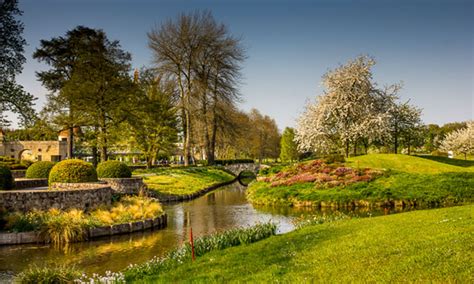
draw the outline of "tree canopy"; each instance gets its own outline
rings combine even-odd
[[[0,127],[8,126],[11,122],[4,114],[9,111],[18,114],[20,124],[25,125],[33,122],[36,116],[33,105],[35,97],[24,90],[22,86],[16,83],[16,76],[21,73],[22,67],[26,60],[23,54],[26,42],[22,35],[24,27],[22,22],[15,17],[23,14],[18,8],[18,0],[6,0],[0,2]]]

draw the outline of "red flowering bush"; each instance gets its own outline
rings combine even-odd
[[[313,182],[316,188],[328,188],[338,186],[343,186],[359,182],[367,182],[371,181],[382,174],[382,172],[375,170],[366,168],[364,169],[355,169],[339,164],[327,164],[321,160],[315,160],[308,163],[299,164],[283,170],[272,176],[258,178],[258,181],[262,181],[270,183],[272,187],[281,186],[292,186],[290,185]]]

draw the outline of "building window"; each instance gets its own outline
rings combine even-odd
[[[38,152],[41,152],[43,150],[40,148],[39,147]]]
[[[53,162],[57,162],[61,161],[61,155],[52,155],[51,157],[51,161]]]
[[[42,156],[40,155],[37,156],[37,161],[42,161]]]

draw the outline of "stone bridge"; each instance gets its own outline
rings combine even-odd
[[[243,163],[239,164],[232,164],[224,166],[224,168],[230,172],[232,172],[235,176],[239,176],[242,172],[247,171],[257,174],[261,166],[260,164],[250,163]]]

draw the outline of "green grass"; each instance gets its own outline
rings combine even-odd
[[[431,210],[427,210],[370,218],[344,220],[310,226],[287,234],[277,236],[249,245],[230,248],[223,251],[214,251],[199,258],[193,263],[185,263],[158,275],[149,277],[137,282],[144,283],[179,283],[276,282],[301,283],[321,282],[323,283],[376,282],[386,283],[395,282],[447,283],[451,282],[474,283],[474,266],[472,262],[474,255],[474,224],[473,219],[474,205]]]
[[[379,178],[372,182],[362,182],[343,187],[337,187],[325,189],[315,189],[313,183],[296,184],[291,186],[270,187],[268,183],[262,182],[251,183],[247,191],[248,199],[255,204],[270,205],[339,207],[350,206],[398,206],[405,205],[422,207],[443,206],[474,201],[474,173],[443,173],[434,175],[397,173],[388,176]]]
[[[349,159],[346,164],[352,167],[383,169],[389,170],[384,176],[370,182],[361,182],[345,186],[340,186],[324,189],[316,189],[313,183],[305,183],[288,186],[281,186],[271,187],[269,183],[260,181],[252,183],[246,192],[251,203],[269,205],[310,206],[330,206],[334,207],[357,206],[401,206],[405,205],[423,207],[444,206],[474,201],[474,166],[468,161],[450,159],[438,157],[422,157],[388,154],[375,154],[373,155],[361,156]]]
[[[150,189],[162,194],[183,195],[191,194],[198,191],[216,184],[233,180],[234,176],[218,168],[198,168],[165,168],[135,171],[134,174],[139,176],[143,176],[144,180],[148,187]]]
[[[433,174],[447,172],[474,172],[474,161],[468,161],[457,159],[451,159],[443,157],[423,156],[412,156],[397,154],[371,154],[362,156],[352,157],[347,160],[346,164],[349,166],[357,167],[357,161],[360,167],[364,167],[380,169],[388,169],[410,173],[416,173]]]

